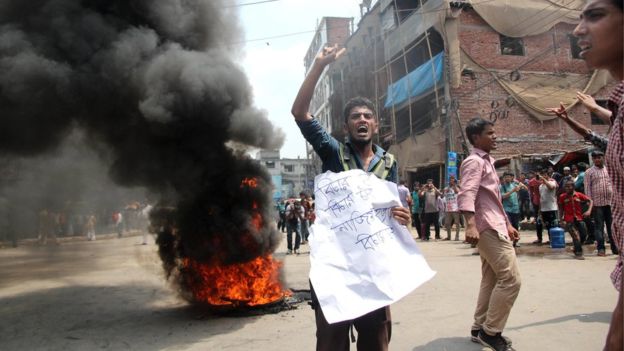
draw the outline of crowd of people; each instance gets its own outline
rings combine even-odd
[[[446,240],[451,240],[451,230],[453,223],[458,229],[464,221],[466,241],[477,248],[481,261],[481,283],[470,334],[471,340],[495,351],[513,351],[512,340],[502,335],[521,286],[520,271],[514,248],[519,239],[519,221],[532,219],[536,225],[537,245],[545,242],[542,231],[563,225],[573,238],[575,258],[583,259],[582,242],[596,240],[599,256],[605,256],[604,230],[606,226],[611,252],[619,256],[611,277],[619,294],[606,338],[605,351],[620,351],[624,349],[623,266],[621,248],[624,243],[624,62],[623,13],[622,0],[588,0],[581,13],[580,21],[572,33],[577,39],[581,57],[593,68],[607,69],[618,83],[609,99],[608,108],[592,110],[611,125],[608,138],[598,134],[569,117],[564,105],[549,110],[596,147],[591,155],[594,166],[578,164],[562,169],[563,174],[547,169],[533,170],[524,175],[505,173],[500,180],[490,151],[496,150],[496,131],[493,123],[478,117],[472,119],[465,125],[465,134],[473,149],[460,166],[460,182],[451,177],[446,187],[440,191],[430,179],[423,185],[415,183],[410,195],[404,184],[398,185],[403,204],[392,208],[392,215],[398,223],[405,225],[411,222],[418,232],[420,240],[430,240],[430,225],[434,225],[436,239],[440,239],[440,224],[442,217],[447,230]],[[381,147],[373,143],[373,138],[380,130],[374,104],[366,98],[356,97],[347,101],[343,109],[345,140],[340,141],[330,135],[309,111],[314,89],[326,67],[347,51],[337,46],[325,48],[318,53],[296,96],[291,112],[302,134],[322,160],[322,171],[341,172],[359,168],[386,180],[398,183],[397,160]],[[311,282],[312,301],[316,322],[317,350],[349,350],[350,340],[356,341],[359,350],[388,350],[392,326],[390,306],[384,306],[359,317],[332,324],[328,323],[317,299]],[[590,98],[579,92],[579,101],[587,106]],[[455,241],[460,239],[456,228]],[[356,340],[352,329],[359,333]]]
[[[517,174],[507,171],[499,178],[501,199],[506,216],[511,225],[518,231],[523,222],[535,227],[536,239],[532,244],[549,244],[549,240],[543,238],[544,228],[548,234],[551,228],[562,227],[570,234],[574,242],[576,258],[583,259],[581,245],[596,244],[597,256],[606,256],[606,243],[609,243],[610,250],[615,256],[620,252],[614,241],[611,228],[612,220],[611,203],[613,191],[604,160],[604,153],[598,149],[590,153],[592,164],[591,168],[584,162],[561,167],[561,173],[551,166]],[[451,240],[453,225],[455,229],[454,241],[460,241],[460,227],[464,227],[464,221],[458,207],[457,198],[460,187],[455,177],[451,175],[447,186],[440,190],[433,183],[433,179],[428,179],[424,185],[417,181],[413,185],[411,192],[401,196],[412,211],[412,227],[416,229],[419,238],[424,241],[430,240],[430,227],[434,225],[435,239],[441,239],[440,228],[446,228],[446,237],[441,240]],[[513,246],[519,246],[517,239]]]
[[[307,244],[309,235],[309,227],[314,223],[315,217],[315,211],[313,195],[309,192],[304,191],[300,192],[300,198],[296,199],[280,200],[276,206],[279,215],[278,222],[278,230],[287,233],[287,254],[300,254],[300,245]]]
[[[122,206],[118,209],[97,212],[93,211],[89,212],[68,211],[62,210],[56,211],[48,208],[44,208],[39,211],[37,221],[37,242],[42,245],[50,243],[58,245],[60,237],[84,236],[88,241],[92,241],[96,240],[96,233],[116,233],[120,239],[126,231],[143,230],[144,234],[148,225],[148,214],[152,207],[151,205],[137,202],[133,202],[127,205]],[[144,235],[142,244],[147,244],[147,236]]]

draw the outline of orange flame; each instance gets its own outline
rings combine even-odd
[[[284,290],[279,281],[278,273],[282,264],[269,256],[259,257],[249,262],[224,266],[215,266],[201,263],[185,258],[184,267],[195,273],[188,281],[195,300],[215,306],[238,306],[243,305],[250,306],[267,304],[281,299],[291,294],[288,290]]]
[[[245,186],[252,188],[256,188],[258,186],[258,182],[256,178],[244,178],[241,182],[241,188],[243,188]]]

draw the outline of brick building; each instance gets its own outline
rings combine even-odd
[[[433,178],[438,185],[445,182],[448,152],[456,152],[460,161],[471,150],[463,131],[468,120],[476,116],[495,121],[499,148],[493,154],[506,167],[515,171],[523,171],[540,165],[555,164],[562,159],[586,159],[587,144],[566,125],[544,110],[548,107],[556,107],[561,100],[570,110],[570,114],[586,125],[604,134],[608,129],[576,104],[575,91],[585,91],[600,100],[605,99],[614,82],[610,81],[606,72],[589,70],[578,56],[578,48],[572,33],[584,2],[579,0],[457,1],[441,0],[380,0],[361,18],[357,29],[345,43],[347,54],[327,69],[329,110],[330,128],[337,138],[344,137],[336,127],[342,125],[341,107],[348,98],[359,94],[376,100],[381,127],[378,143],[396,155],[400,166],[400,175],[409,181]]]

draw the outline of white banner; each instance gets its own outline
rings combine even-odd
[[[391,215],[391,207],[401,206],[396,184],[378,178],[361,170],[352,170],[338,173],[328,172],[315,177],[315,199],[316,221],[310,229],[309,239],[311,267],[310,278],[324,314],[329,324],[353,319],[397,301],[434,276],[435,272],[430,269],[407,228],[399,224]]]

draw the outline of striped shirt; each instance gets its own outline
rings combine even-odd
[[[593,202],[593,206],[610,206],[612,198],[612,184],[606,167],[598,168],[600,167],[593,166],[586,171],[584,182],[585,193]]]
[[[611,275],[611,277],[616,289],[620,290],[622,283],[622,269],[624,253],[624,156],[624,81],[621,81],[614,90],[609,99],[608,106],[612,113],[612,127],[609,136],[609,142],[605,157],[608,168],[608,172],[611,179],[613,189],[612,206],[612,213],[613,219],[612,226],[613,238],[619,250],[619,256],[614,270]]]

